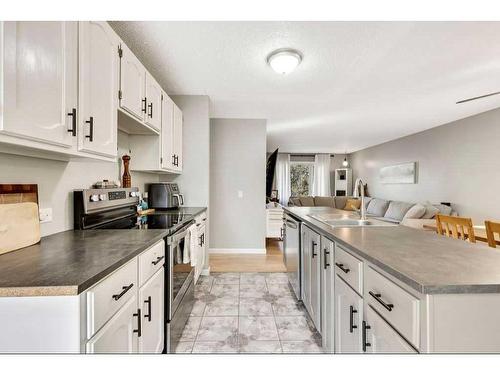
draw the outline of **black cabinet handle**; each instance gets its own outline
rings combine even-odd
[[[88,138],[90,142],[93,142],[94,128],[94,120],[92,116],[89,117],[91,118],[87,121],[84,122],[88,124],[89,124],[89,135],[84,136],[87,138]]]
[[[156,260],[157,261],[152,261],[152,263],[153,265],[157,265],[163,258],[164,260],[164,256],[159,256],[161,257],[157,257]]]
[[[366,352],[366,348],[371,346],[371,343],[369,343],[365,340],[367,340],[367,336],[366,331],[371,328],[369,325],[368,326],[364,320],[362,323],[362,348],[363,352]]]
[[[148,321],[151,321],[152,317],[152,299],[150,295],[147,300],[144,301],[144,303],[148,304],[148,313],[143,316],[146,318],[148,318]]]
[[[312,258],[316,258],[314,257],[317,256],[317,255],[314,250],[317,245],[318,244],[314,241],[312,241]]]
[[[341,263],[335,263],[336,266],[341,269],[344,273],[348,273],[350,270],[351,269],[345,268],[344,269],[344,265]]]
[[[72,117],[72,125],[71,129],[68,129],[68,132],[72,133],[72,136],[76,136],[77,128],[77,117],[76,108],[74,108],[73,107],[72,112],[68,113],[67,115]]]
[[[142,334],[142,321],[141,323],[142,318],[141,313],[141,309],[139,309],[138,308],[137,313],[133,314],[133,316],[139,318],[137,319],[138,327],[138,328],[133,330],[133,333],[137,333],[140,338]]]
[[[369,291],[369,295],[370,295],[385,308],[389,311],[393,311],[391,310],[395,307],[394,306],[393,304],[384,302],[381,298],[381,294],[379,293],[375,293],[371,291]]]
[[[199,246],[202,246],[203,244],[203,239],[201,235],[199,237]]]
[[[148,105],[149,111],[148,116],[151,118],[153,118],[153,103],[149,103]]]
[[[326,270],[330,265],[327,261],[327,257],[330,253],[326,247],[324,250],[324,269]]]
[[[146,113],[147,102],[147,98],[146,97],[142,99],[142,112]]]
[[[134,284],[132,282],[131,284],[127,286],[123,286],[122,289],[121,293],[113,295],[112,298],[116,301],[118,300],[132,288]]]
[[[202,233],[202,245],[206,244],[205,243],[205,233]]]
[[[359,327],[356,326],[358,325],[354,325],[354,314],[358,312],[351,304],[350,309],[350,324],[349,329],[350,333],[353,333],[353,330]]]

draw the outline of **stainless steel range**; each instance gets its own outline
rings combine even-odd
[[[114,188],[110,189],[87,189],[74,191],[74,227],[81,230],[96,229],[131,229],[136,230],[159,229],[168,230],[165,239],[167,254],[165,269],[165,338],[164,353],[174,353],[185,325],[190,315],[194,302],[194,269],[189,262],[185,263],[185,253],[189,245],[189,227],[194,224],[194,217],[188,214],[162,211],[144,216],[137,216],[136,209],[139,199],[138,188]]]

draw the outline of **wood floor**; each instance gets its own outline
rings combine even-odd
[[[210,254],[210,272],[285,272],[285,267],[283,262],[282,241],[272,239],[268,239],[266,245],[267,254]]]

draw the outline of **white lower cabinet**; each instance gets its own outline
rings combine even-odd
[[[388,323],[373,310],[371,306],[368,306],[365,312],[365,321],[362,328],[364,332],[363,337],[364,340],[363,345],[364,351],[370,353],[417,353],[417,351],[400,336]]]
[[[362,347],[361,334],[363,318],[363,299],[342,279],[337,274],[335,277],[335,305],[336,309],[335,344],[335,353],[362,353]]]
[[[159,271],[146,282],[139,290],[139,302],[141,314],[141,334],[139,338],[139,353],[161,353],[163,349],[164,339],[164,284],[165,282],[163,266]]]
[[[321,322],[322,344],[324,351],[328,353],[334,353],[334,340],[335,326],[334,321],[335,311],[334,307],[335,303],[334,287],[335,283],[334,277],[335,273],[333,268],[334,260],[334,252],[335,246],[334,242],[322,236],[321,241],[321,259],[322,269],[321,292]]]
[[[195,275],[195,284],[205,267],[206,253],[206,244],[207,222],[207,218],[206,211],[195,218],[196,228],[196,252]]]
[[[86,353],[136,353],[138,345],[138,318],[137,299],[135,295],[102,327],[100,331],[87,342],[86,349]]]
[[[303,225],[302,228],[302,253],[301,257],[303,266],[303,296],[303,302],[317,330],[321,333],[321,267],[320,256],[321,236],[307,226]]]

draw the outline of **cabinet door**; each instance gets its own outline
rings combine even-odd
[[[361,335],[363,312],[363,300],[348,284],[337,275],[335,275],[335,306],[336,310],[335,325],[335,353],[362,353],[362,348]]]
[[[162,106],[161,136],[161,168],[168,170],[174,170],[173,141],[173,118],[174,104],[171,98],[165,93],[163,93]]]
[[[335,304],[334,285],[334,276],[335,274],[333,270],[334,258],[334,242],[322,236],[321,241],[321,270],[322,274],[321,285],[321,323],[322,345],[325,352],[332,353],[334,352],[334,318],[335,312],[334,308]]]
[[[164,345],[164,286],[165,284],[164,269],[162,268],[145,283],[139,290],[139,304],[141,305],[142,333],[139,339],[139,353],[162,353]]]
[[[316,328],[320,333],[322,328],[321,325],[321,262],[320,258],[321,248],[321,236],[313,231],[310,233],[311,239],[311,287],[310,310],[311,317]]]
[[[310,274],[311,276],[311,260],[310,231],[307,227],[303,225],[302,227],[301,240],[301,253],[302,275],[302,300],[307,310],[311,309],[310,308],[311,284]]]
[[[174,103],[174,107],[173,111],[174,115],[173,140],[173,147],[175,158],[176,163],[175,164],[175,169],[178,171],[182,171],[182,166],[183,134],[183,115],[181,110]]]
[[[120,101],[120,107],[143,122],[146,114],[146,97],[145,92],[146,70],[142,64],[125,44],[121,43],[120,72],[120,92],[121,96]]]
[[[0,130],[5,133],[49,144],[70,148],[75,145],[72,129],[74,115],[76,118],[77,100],[77,70],[78,66],[77,55],[78,51],[77,22],[2,22],[0,36],[3,37],[3,51],[0,51],[0,57],[3,61],[3,93],[4,103],[0,107]]]
[[[369,306],[366,309],[365,319],[366,345],[366,352],[375,353],[417,353],[415,349],[402,338],[394,329]]]
[[[205,241],[206,233],[206,227],[203,223],[198,227],[197,234],[197,252],[196,256],[195,277],[195,283],[200,276],[204,266],[204,262],[206,245]]]
[[[134,295],[87,343],[86,350],[87,353],[136,353],[138,345],[138,333],[133,331],[138,330],[138,317],[133,315],[138,313],[136,296]]]
[[[145,122],[152,127],[158,131],[161,127],[161,103],[162,91],[160,86],[150,74],[146,71],[146,94],[147,104],[145,116]]]
[[[107,22],[79,22],[79,105],[80,113],[79,120],[80,124],[79,135],[79,150],[104,156],[117,157],[117,109],[118,87],[118,38]]]

